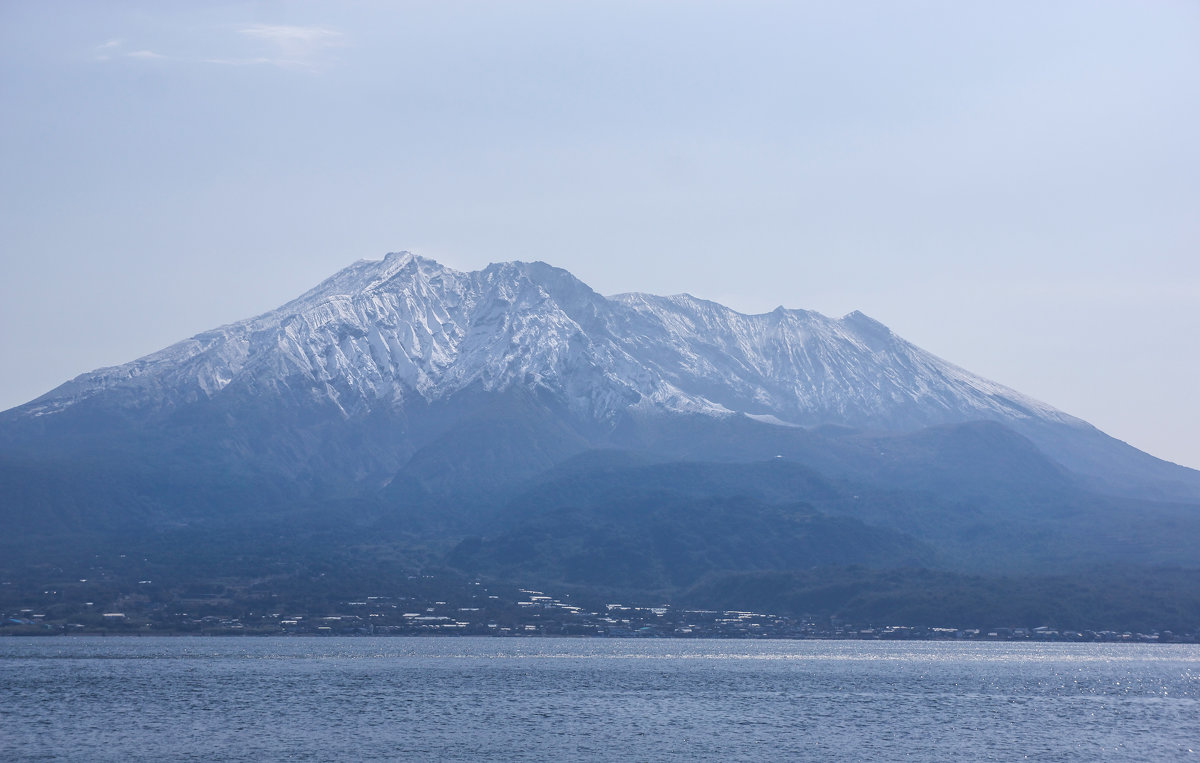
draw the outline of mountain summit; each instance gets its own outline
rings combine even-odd
[[[551,397],[575,414],[610,421],[627,412],[696,413],[713,416],[744,415],[796,426],[842,425],[880,429],[908,428],[981,419],[1082,424],[1053,408],[945,362],[894,335],[888,328],[857,311],[836,320],[811,311],[779,309],[763,315],[747,315],[689,295],[665,297],[633,293],[604,298],[565,271],[542,263],[504,263],[466,274],[406,252],[353,264],[300,297],[271,312],[204,333],[136,361],[86,374],[16,410],[34,416],[57,414],[88,400],[127,398],[124,403],[139,408],[176,408],[201,400],[249,394],[331,405],[349,417],[380,409],[400,409],[412,400],[437,401],[471,388],[497,392],[520,388]]]

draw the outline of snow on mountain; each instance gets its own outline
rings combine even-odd
[[[728,408],[753,414],[769,414],[788,422],[812,425],[831,423],[864,426],[918,426],[976,419],[1018,420],[1039,418],[1068,424],[1076,420],[1051,407],[961,369],[897,337],[883,325],[857,311],[837,320],[812,311],[779,309],[766,314],[744,315],[718,304],[683,295],[669,297],[629,294],[612,297],[661,329],[657,332],[628,338],[657,373],[685,390],[699,391]]]
[[[696,413],[715,416],[747,415],[761,421],[808,426],[826,424],[903,428],[977,419],[1082,424],[1068,415],[948,363],[895,336],[885,326],[856,311],[838,320],[805,310],[778,309],[763,315],[746,315],[696,297],[626,294],[605,298],[563,270],[541,263],[504,263],[465,273],[408,253],[391,253],[380,261],[358,261],[277,310],[203,333],[128,364],[87,373],[22,407],[30,415],[48,415],[103,394],[127,407],[176,408],[202,399],[234,394],[274,395],[286,400],[331,403],[349,417],[382,406],[401,408],[412,399],[437,400],[467,389],[498,391],[520,386],[552,395],[577,414],[605,421],[625,411]]]

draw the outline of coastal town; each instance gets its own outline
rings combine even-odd
[[[669,605],[639,606],[615,602],[576,604],[569,595],[555,596],[533,589],[501,589],[494,592],[481,581],[471,581],[461,595],[442,599],[419,596],[375,594],[324,605],[317,609],[273,608],[269,597],[260,598],[257,603],[230,597],[227,592],[196,592],[175,597],[170,604],[132,595],[104,605],[90,600],[73,607],[17,608],[1,612],[0,635],[219,635],[332,636],[438,636],[771,639],[948,640],[1137,643],[1198,643],[1197,633],[1067,630],[1044,625],[1011,625],[987,628],[964,628],[949,624],[937,627],[845,622],[837,618],[795,617],[763,612],[682,608]]]

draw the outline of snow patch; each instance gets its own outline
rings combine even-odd
[[[759,422],[777,426],[793,428],[801,428],[800,425],[782,420],[775,416],[770,414],[757,414],[743,413],[746,417]]]

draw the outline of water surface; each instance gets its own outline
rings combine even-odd
[[[1200,646],[827,641],[746,641],[436,638],[225,638],[0,638],[0,672],[6,693],[0,707],[0,758],[40,760],[217,759],[288,760],[377,759],[412,760],[542,759],[725,760],[933,759],[1152,760],[1196,759],[1200,744]]]

